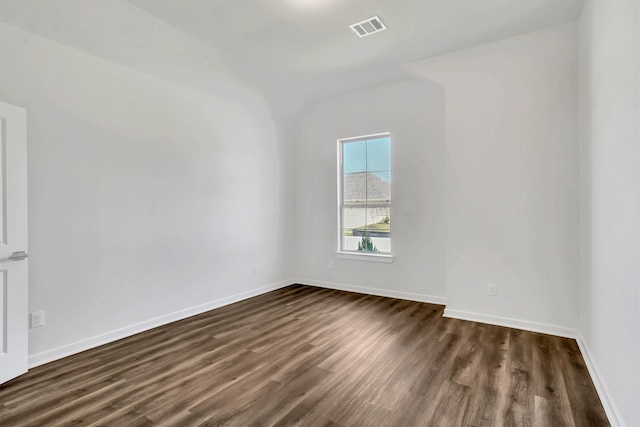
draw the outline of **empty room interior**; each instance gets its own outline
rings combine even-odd
[[[85,425],[106,426],[640,426],[640,0],[0,0],[0,427]]]

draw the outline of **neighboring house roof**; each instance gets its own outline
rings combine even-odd
[[[368,199],[369,203],[374,202],[390,201],[390,183],[384,181],[377,176],[371,173],[354,173],[345,175],[344,180],[344,200],[348,203],[363,203]]]

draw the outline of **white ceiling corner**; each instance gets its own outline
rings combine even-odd
[[[317,99],[406,78],[402,65],[424,58],[499,40],[575,20],[579,17],[583,0],[400,0],[392,2],[379,0],[108,0],[0,0],[0,21],[58,42],[206,93],[220,77],[237,79],[263,93],[277,114],[291,117]],[[389,29],[359,40],[348,25],[378,15]]]

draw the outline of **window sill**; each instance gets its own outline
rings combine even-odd
[[[361,261],[373,262],[388,263],[392,263],[394,258],[393,255],[381,254],[377,254],[367,253],[369,254],[361,253],[348,252],[336,251],[336,258],[343,259]]]

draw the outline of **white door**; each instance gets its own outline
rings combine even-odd
[[[27,236],[27,168],[26,113],[24,109],[0,102],[0,384],[27,372],[28,342],[28,285]]]

